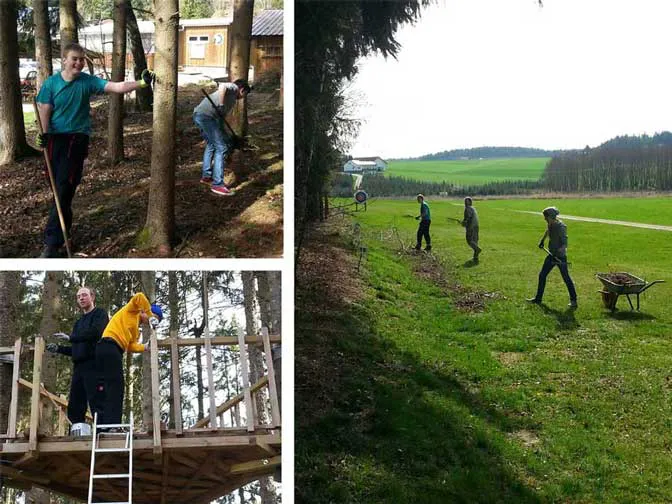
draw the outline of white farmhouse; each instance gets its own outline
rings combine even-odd
[[[387,167],[387,162],[379,157],[361,157],[363,158],[352,159],[346,162],[343,167],[343,171],[347,173],[379,172],[384,171]]]

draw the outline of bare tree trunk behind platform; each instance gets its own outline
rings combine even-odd
[[[179,301],[177,279],[177,273],[174,271],[168,271],[168,302],[170,318],[170,325],[169,329],[171,338],[176,335],[179,329]],[[174,387],[172,363],[171,358],[171,373],[169,373],[169,380],[170,382],[168,404],[169,410],[169,428],[176,428],[175,420],[174,395]],[[179,351],[177,358],[179,360]]]
[[[0,346],[10,347],[14,345],[14,341],[17,336],[17,325],[21,275],[19,271],[0,271],[0,328]],[[12,366],[5,364],[0,365],[0,433],[5,434],[8,429],[8,413],[10,408],[12,384]]]
[[[61,304],[59,293],[59,287],[62,281],[62,272],[48,271],[45,276],[42,297],[42,317],[39,331],[41,336],[45,338],[47,342],[51,342],[51,336],[58,331],[69,332],[69,328],[63,328],[59,327]],[[42,373],[41,378],[47,390],[51,392],[55,392],[57,381],[57,368],[64,365],[71,367],[70,359],[47,352],[43,355]],[[45,400],[40,421],[40,433],[53,434],[54,414],[54,406],[49,402]]]
[[[157,249],[157,254],[162,257],[170,255],[174,234],[175,204],[174,200],[176,115],[177,95],[177,60],[179,9],[178,0],[154,0],[156,47],[155,59],[156,83],[154,92],[152,150],[150,174],[151,178],[146,226],[149,236],[149,244]]]
[[[152,426],[152,407],[151,360],[150,352],[142,352],[142,413],[143,425],[148,431]],[[143,293],[147,296],[148,300],[153,304],[155,297],[155,272],[150,272],[144,271],[140,273],[140,281]],[[143,343],[149,343],[149,328],[143,324]]]
[[[37,91],[41,88],[43,82],[53,73],[52,58],[52,51],[47,0],[33,0],[33,17],[35,28],[35,57],[37,64]]]
[[[233,20],[231,26],[231,58],[229,66],[229,75],[232,82],[238,79],[243,79],[248,80],[250,57],[251,36],[254,5],[254,0],[234,0]],[[245,136],[248,130],[247,107],[247,97],[238,101],[232,112],[232,126],[239,136]]]
[[[132,0],[126,0],[127,29],[131,52],[134,60],[134,79],[138,81],[143,70],[148,68],[141,36],[139,30],[136,17],[132,7]],[[135,92],[137,110],[143,112],[150,111],[152,108],[153,94],[151,86],[138,89]]]
[[[123,160],[124,156],[123,130],[124,100],[124,94],[113,93],[109,97],[108,138],[108,155],[112,165],[117,164]],[[114,0],[114,11],[112,69],[112,81],[117,82],[123,82],[125,78],[126,48],[126,11],[125,0]]]
[[[77,19],[77,9],[76,0],[60,0],[59,5],[60,32],[61,44],[61,57],[63,57],[63,48],[69,44],[78,42]]]

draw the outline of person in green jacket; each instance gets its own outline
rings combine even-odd
[[[465,207],[463,220],[461,222],[462,226],[464,226],[466,231],[466,240],[468,244],[472,249],[474,253],[473,258],[473,262],[478,262],[478,257],[482,250],[478,245],[479,237],[479,222],[478,215],[475,208],[473,206],[473,202],[471,197],[465,197],[464,202]]]
[[[420,205],[420,215],[416,216],[415,219],[420,221],[417,233],[417,243],[415,248],[417,251],[421,250],[422,238],[424,237],[426,245],[425,251],[431,251],[431,238],[429,232],[431,221],[430,209],[422,194],[417,194],[417,200]]]

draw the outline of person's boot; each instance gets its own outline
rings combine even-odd
[[[536,304],[541,304],[541,300],[536,298],[537,297],[532,297],[534,298],[528,298],[525,300],[529,303]]]
[[[574,310],[578,308],[578,305],[577,300],[570,300],[570,302],[568,305],[569,308]]]
[[[45,245],[43,250],[39,257],[42,258],[57,258],[62,257],[61,253],[60,252],[60,247],[57,247],[49,245]]]

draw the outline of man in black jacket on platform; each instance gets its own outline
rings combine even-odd
[[[81,287],[77,293],[77,303],[83,314],[76,322],[71,334],[57,333],[52,336],[57,338],[70,341],[70,346],[49,343],[45,348],[50,352],[71,356],[73,363],[73,369],[67,414],[71,424],[81,423],[85,421],[87,401],[92,413],[95,411],[95,403],[97,379],[95,364],[95,350],[97,342],[101,339],[103,332],[109,321],[109,318],[105,310],[95,307],[95,292],[89,287]]]

